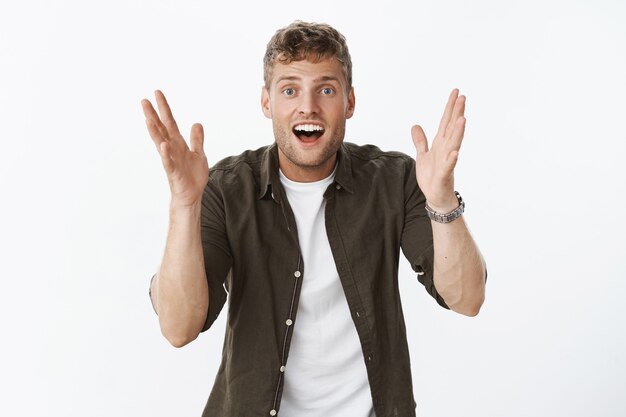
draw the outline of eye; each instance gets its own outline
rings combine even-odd
[[[330,95],[334,93],[334,89],[329,87],[325,87],[327,88],[323,88],[321,92],[322,92],[323,95]]]
[[[287,88],[283,90],[283,94],[284,94],[288,96],[293,96],[295,94],[295,90],[292,88]]]

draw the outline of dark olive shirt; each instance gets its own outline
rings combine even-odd
[[[277,146],[273,145],[225,159],[213,166],[202,200],[201,232],[206,272],[209,288],[209,308],[204,330],[213,325],[228,297],[229,303],[222,362],[202,417],[257,417],[279,415],[285,372],[289,372],[288,354],[294,327],[298,325],[297,312],[302,281],[307,279],[307,269],[300,252],[295,219],[279,179]],[[374,409],[377,417],[409,417],[415,414],[408,346],[398,284],[398,263],[401,250],[409,261],[419,280],[441,306],[448,308],[433,286],[433,262],[432,229],[424,208],[425,199],[416,182],[415,161],[407,155],[395,152],[384,152],[373,146],[359,146],[345,142],[339,151],[335,179],[325,192],[325,226],[335,264],[359,338],[367,371]]]

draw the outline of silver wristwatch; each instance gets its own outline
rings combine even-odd
[[[455,195],[460,205],[454,210],[446,214],[441,214],[436,212],[426,204],[425,207],[428,217],[432,220],[439,223],[449,223],[460,217],[463,213],[465,208],[465,203],[459,193],[455,191]]]

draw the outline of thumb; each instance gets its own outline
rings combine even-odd
[[[428,144],[427,139],[423,130],[420,125],[414,125],[411,130],[411,134],[413,142],[417,152],[417,157],[421,157],[420,156],[428,151]]]

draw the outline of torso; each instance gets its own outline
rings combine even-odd
[[[285,384],[279,414],[288,417],[338,416],[347,417],[374,417],[371,394],[363,355],[358,336],[335,265],[326,233],[324,210],[325,206],[323,195],[326,189],[333,181],[333,176],[314,183],[294,183],[281,174],[281,179],[296,220],[300,245],[305,267],[298,310],[297,319],[285,372]]]

